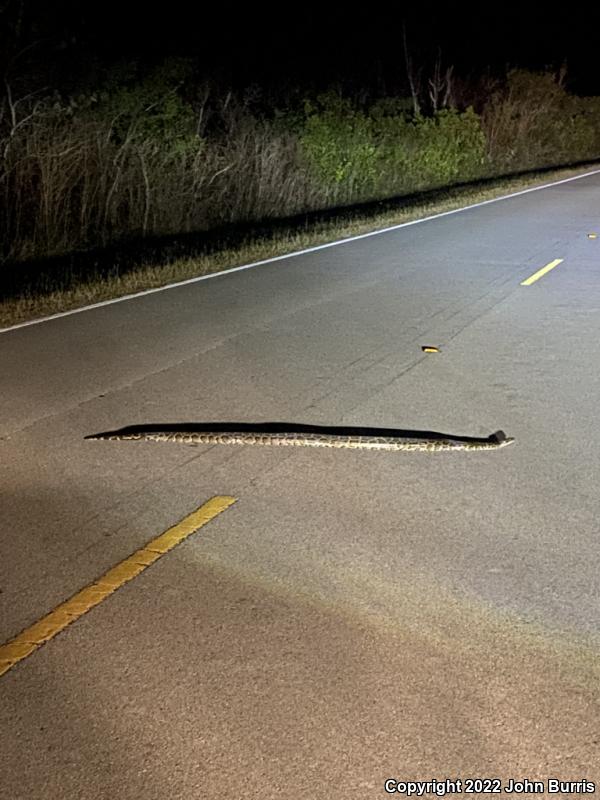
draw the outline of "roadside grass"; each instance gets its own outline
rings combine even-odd
[[[175,258],[158,264],[151,259],[116,275],[86,276],[75,279],[69,284],[60,286],[47,280],[40,286],[25,286],[15,294],[0,300],[0,329],[70,310],[196,277],[218,273],[224,270],[338,240],[378,230],[498,197],[524,189],[584,173],[598,167],[598,161],[585,165],[532,172],[522,175],[448,188],[364,206],[324,213],[321,219],[312,215],[303,221],[298,217],[286,227],[274,220],[267,239],[264,235],[265,223],[261,223],[261,230],[249,228],[242,245],[228,246],[226,240],[218,249]]]

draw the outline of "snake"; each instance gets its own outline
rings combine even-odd
[[[129,440],[167,442],[194,445],[244,445],[310,447],[360,450],[425,452],[494,450],[502,448],[514,442],[514,438],[508,437],[501,429],[486,438],[457,436],[427,431],[408,431],[392,429],[331,427],[280,423],[202,423],[186,424],[178,423],[167,425],[140,425],[89,435],[85,439],[106,440]]]

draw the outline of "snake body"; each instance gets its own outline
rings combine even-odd
[[[511,444],[514,440],[500,431],[486,438],[453,437],[441,434],[419,435],[380,435],[338,433],[326,428],[320,430],[284,430],[281,425],[272,425],[270,431],[267,424],[262,431],[259,426],[240,426],[240,430],[211,429],[208,425],[206,430],[193,428],[159,429],[155,426],[141,426],[92,435],[85,438],[112,440],[138,440],[192,444],[223,444],[335,448],[369,450],[422,452],[495,450]],[[299,428],[303,426],[288,426]]]

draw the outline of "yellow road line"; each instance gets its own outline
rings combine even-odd
[[[532,284],[548,272],[563,262],[563,259],[555,259],[544,267],[539,270],[532,275],[525,280],[519,285],[528,286]]]
[[[23,631],[11,640],[0,646],[0,677],[11,668],[107,597],[136,576],[169,551],[234,503],[236,499],[229,496],[216,496],[209,500],[188,516],[108,571],[94,582],[77,593],[40,620]]]

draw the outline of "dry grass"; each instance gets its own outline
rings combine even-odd
[[[5,327],[149,289],[196,277],[219,272],[237,266],[291,253],[309,247],[365,233],[487,200],[526,188],[581,174],[589,170],[581,166],[497,181],[487,186],[462,187],[441,192],[434,201],[417,201],[375,216],[361,217],[355,214],[350,218],[341,216],[337,219],[317,223],[300,231],[276,234],[267,241],[259,239],[252,240],[243,247],[232,249],[225,248],[215,253],[192,258],[180,259],[161,266],[150,265],[116,277],[82,283],[68,289],[6,300],[0,304],[0,326]]]

